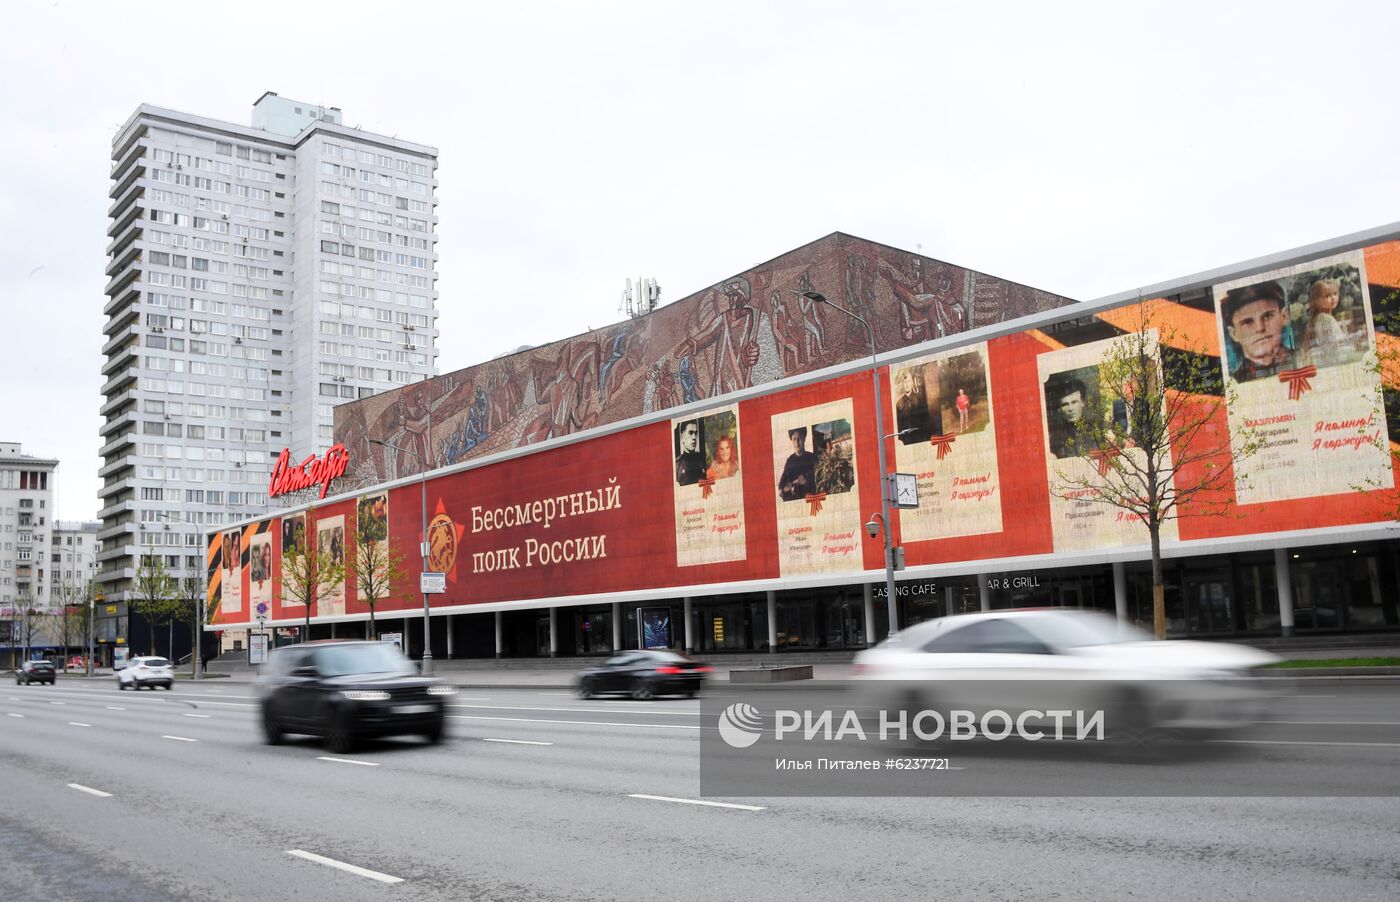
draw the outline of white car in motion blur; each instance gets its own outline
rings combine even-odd
[[[903,709],[954,706],[976,711],[999,710],[1013,713],[1071,708],[1106,710],[1109,733],[1142,735],[1162,730],[1226,732],[1247,725],[1262,714],[1267,697],[1254,679],[1256,669],[1278,660],[1274,655],[1247,646],[1201,641],[1156,641],[1147,633],[1100,613],[1048,609],[997,611],[951,616],[917,624],[857,656],[852,672],[870,703]]]
[[[122,690],[131,689],[139,690],[144,687],[154,688],[158,686],[170,691],[173,684],[173,672],[171,662],[164,657],[152,656],[139,656],[129,660],[126,666],[116,673],[118,688]]]

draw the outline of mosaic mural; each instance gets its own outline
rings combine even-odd
[[[837,232],[644,316],[448,373],[432,380],[336,407],[334,436],[350,450],[352,464],[343,486],[364,486],[419,472],[425,459],[435,468],[701,400],[867,356],[871,344],[863,326],[838,312],[801,296],[814,290],[866,318],[875,329],[877,348],[885,351],[1072,303],[1069,299]],[[369,444],[378,439],[403,450]]]

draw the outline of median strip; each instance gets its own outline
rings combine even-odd
[[[700,725],[680,725],[585,721],[533,718],[520,718],[474,715],[444,715],[449,718],[460,719],[566,725],[583,725],[633,727],[651,729],[697,730],[703,729]]]
[[[387,884],[393,884],[404,882],[402,878],[367,869],[298,849],[288,850],[286,854],[353,874]]]
[[[1400,748],[1400,743],[1390,742],[1322,741],[1255,740],[1227,739],[1211,740],[1218,743],[1235,744],[1267,745],[1306,746],[1343,747],[1383,747]]]
[[[692,805],[754,811],[766,810],[764,806],[756,806],[733,803],[728,803],[641,794],[629,794],[628,797],[645,800],[661,801]]]
[[[73,789],[102,798],[110,798],[113,794],[75,783],[70,783],[66,785]]]

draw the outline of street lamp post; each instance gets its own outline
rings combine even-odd
[[[883,537],[887,610],[889,625],[888,635],[892,638],[898,633],[891,528],[890,502],[883,421],[883,406],[875,334],[872,327],[862,316],[831,301],[817,291],[801,292],[803,297],[816,303],[822,303],[859,322],[865,327],[870,341],[872,361],[871,374],[874,392],[877,438],[878,463],[880,472],[881,530]]]
[[[427,463],[419,453],[411,449],[406,449],[382,440],[370,439],[370,443],[382,446],[399,452],[413,455],[419,462],[421,468],[420,487],[420,518],[421,528],[420,539],[421,573],[428,573],[428,557],[429,551],[426,527],[426,479],[429,467]],[[424,646],[421,669],[423,674],[430,675],[433,671],[430,635],[429,608],[429,594],[425,590],[422,594],[423,604],[423,636]],[[431,426],[429,426],[429,438],[431,441]]]

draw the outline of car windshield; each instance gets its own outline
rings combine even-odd
[[[415,673],[413,665],[394,645],[384,644],[347,645],[320,649],[317,656],[317,668],[323,675],[330,676],[370,673]]]
[[[1097,614],[1053,614],[1028,619],[1025,623],[1036,635],[1055,647],[1082,647],[1149,640],[1151,636],[1133,626],[1119,622],[1113,617]]]

